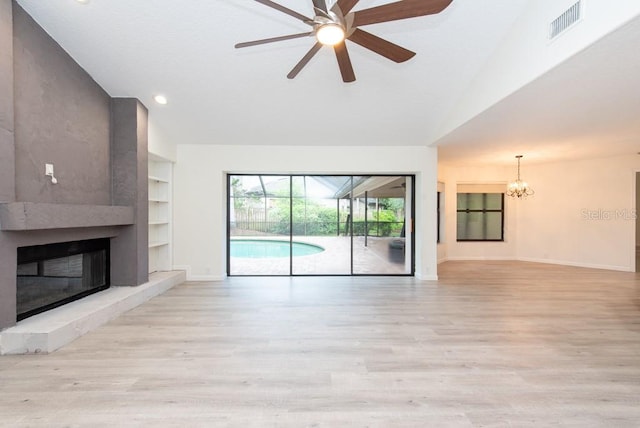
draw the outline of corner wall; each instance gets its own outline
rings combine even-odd
[[[635,172],[640,170],[640,156],[634,154],[626,156],[535,165],[526,165],[526,178],[537,194],[523,205],[518,214],[518,258],[522,260],[626,271],[635,271],[635,239],[636,233],[635,188]]]
[[[214,280],[226,277],[226,173],[346,174],[416,174],[416,277],[423,279],[437,279],[436,218],[437,151],[433,148],[411,147],[353,147],[345,146],[323,147],[273,146],[250,146],[178,145],[178,159],[174,171],[174,257],[175,269],[186,269],[190,280]]]

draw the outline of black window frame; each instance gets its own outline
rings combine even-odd
[[[441,196],[442,192],[438,191],[437,192],[437,240],[437,244],[441,243]]]
[[[483,194],[481,195],[497,194],[501,194],[501,209],[489,209],[485,208],[481,209],[460,209],[456,206],[456,214],[460,213],[471,213],[475,212],[484,214],[492,212],[497,212],[501,213],[501,238],[497,239],[461,239],[458,235],[458,230],[456,226],[456,242],[504,242],[505,240],[504,226],[505,220],[505,194],[502,192],[457,192],[456,199],[456,204],[458,204],[458,198],[460,194]],[[486,202],[482,205],[486,206]],[[456,215],[456,222],[458,216]]]

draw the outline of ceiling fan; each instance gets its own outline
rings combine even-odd
[[[343,82],[355,82],[355,76],[345,41],[349,40],[391,60],[398,63],[406,61],[413,57],[415,53],[363,30],[359,27],[373,24],[441,13],[454,0],[402,0],[371,8],[351,12],[359,0],[338,0],[329,8],[326,0],[312,0],[314,8],[315,15],[312,19],[270,0],[253,0],[259,3],[277,10],[293,17],[312,27],[312,31],[306,32],[246,42],[236,44],[234,48],[242,48],[275,42],[311,36],[315,37],[316,42],[313,46],[294,67],[287,76],[290,80],[296,77],[323,45],[333,46],[337,59]]]

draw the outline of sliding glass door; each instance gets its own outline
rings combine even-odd
[[[290,275],[291,248],[289,244],[291,235],[290,198],[291,176],[257,175],[229,176],[228,228],[229,232],[228,247],[228,274],[233,275]]]
[[[413,217],[413,176],[292,175],[228,175],[228,275],[413,275],[412,231],[409,226]]]
[[[351,176],[294,176],[293,180],[292,203],[292,240],[294,249],[303,248],[308,244],[316,246],[322,249],[311,256],[294,253],[292,260],[292,275],[351,275],[351,241],[350,236],[339,233],[349,215],[349,199],[341,199],[336,197],[335,190],[342,188],[350,188]]]
[[[406,233],[406,225],[411,223],[411,209],[406,209],[412,205],[411,189],[412,181],[409,176],[377,176],[368,178],[353,188],[353,196],[353,274],[371,274],[392,275],[412,273],[411,241],[411,234]]]

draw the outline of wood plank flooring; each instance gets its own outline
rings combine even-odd
[[[178,427],[625,427],[640,427],[640,278],[639,274],[515,262],[448,262],[441,265],[439,282],[422,282],[406,277],[234,278],[219,282],[184,283],[52,354],[0,357],[0,427],[127,427],[131,426]]]

